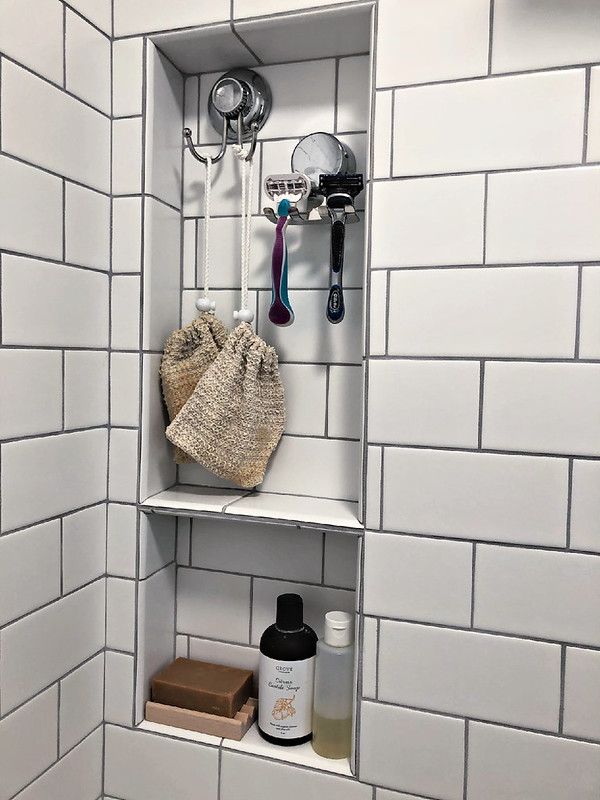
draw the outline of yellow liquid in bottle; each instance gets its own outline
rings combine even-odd
[[[350,756],[351,740],[352,718],[338,719],[329,719],[313,713],[313,733],[312,744],[314,751],[325,758],[336,759],[346,758]]]

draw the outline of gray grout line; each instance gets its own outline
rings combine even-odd
[[[359,543],[359,556],[360,560],[357,572],[358,612],[359,638],[356,665],[353,731],[353,747],[351,751],[351,771],[360,779],[362,726],[362,708],[364,668],[364,648],[365,626],[364,622],[365,592],[364,580],[366,557],[366,543],[364,535],[364,526],[368,513],[368,444],[369,438],[367,410],[369,406],[369,360],[363,357],[363,417],[362,421],[361,460],[361,477],[359,501],[362,513],[361,520],[363,524],[362,539]],[[362,284],[364,288],[362,299],[363,303],[363,323],[362,338],[363,354],[370,354],[371,306],[372,283],[369,276],[372,258],[372,236],[373,196],[371,179],[374,174],[374,138],[376,106],[375,76],[377,60],[377,41],[378,7],[376,3],[371,9],[371,42],[372,48],[370,62],[369,132],[367,135],[369,188],[366,199],[364,224],[365,230],[364,264]],[[377,638],[377,659],[379,648],[379,627]],[[384,494],[380,484],[380,498]]]
[[[11,626],[18,623],[27,618],[32,616],[37,613],[50,607],[59,604],[61,600],[71,597],[81,591],[89,588],[98,582],[105,579],[104,572],[83,584],[67,592],[63,592],[52,599],[31,610],[27,611],[20,615],[0,625],[0,633]]]
[[[558,732],[563,735],[564,721],[565,691],[566,671],[566,660],[567,646],[562,643],[561,648],[560,677],[560,690],[559,711]]]
[[[381,619],[376,619],[376,642],[375,665],[375,699],[379,698],[380,669],[381,636]],[[362,614],[364,618],[366,615]]]
[[[405,625],[409,625],[432,628],[464,634],[484,634],[502,638],[506,638],[517,641],[539,643],[558,646],[563,645],[596,653],[600,653],[600,644],[592,645],[575,641],[568,641],[556,638],[552,639],[521,632],[496,630],[492,628],[453,624],[440,621],[433,621],[401,617],[393,617],[365,612],[364,616],[377,620]]]
[[[582,154],[582,162],[583,164],[587,163],[587,157],[588,143],[590,106],[591,86],[591,67],[587,66],[585,72],[585,89],[584,112],[583,131]]]
[[[333,110],[334,114],[333,123],[333,133],[338,135],[338,116],[339,112],[338,108],[339,102],[339,74],[340,58],[336,57],[334,60],[334,101]]]
[[[61,358],[61,431],[66,433],[66,353],[65,349],[60,350]]]
[[[244,572],[227,569],[220,569],[212,567],[191,565],[178,565],[178,570],[191,570],[198,572],[220,575],[230,575],[265,581],[290,583],[305,586],[322,587],[352,593],[356,593],[356,588],[350,588],[333,583],[326,583],[320,578],[313,581],[300,579],[293,577],[284,578],[271,575],[254,572]],[[188,635],[195,635],[188,631],[177,631],[180,633],[184,633]],[[198,634],[199,638],[207,638],[205,637]],[[335,535],[340,535],[335,532],[331,532]],[[175,562],[171,562],[169,566]]]
[[[479,389],[478,425],[477,448],[482,451],[483,431],[484,407],[485,374],[485,360],[482,359],[480,362]]]
[[[65,429],[60,429],[53,431],[42,432],[34,434],[23,434],[6,438],[1,440],[2,445],[13,444],[17,444],[21,442],[29,441],[35,439],[46,439],[60,436],[64,436],[79,433],[85,433],[102,430],[108,430],[110,426],[106,423],[84,427],[76,427]],[[139,430],[132,426],[118,426],[118,428],[128,430]]]
[[[379,453],[378,455],[380,463],[379,472],[380,477],[379,482],[378,509],[378,513],[379,521],[377,527],[378,531],[383,529],[384,494],[384,447],[378,447]],[[372,445],[368,445],[369,448]]]
[[[59,597],[55,599],[61,599],[65,596],[64,587],[64,521],[62,517],[59,521],[59,537],[60,559],[59,595]]]
[[[476,577],[476,562],[477,544],[475,541],[472,546],[471,582],[470,614],[470,627],[474,629],[475,609],[475,599]]]
[[[101,116],[105,119],[110,122],[111,118],[110,114],[106,113],[83,98],[45,76],[36,72],[30,67],[3,52],[2,58],[46,84],[61,92],[65,95],[80,103]]]
[[[489,193],[489,175],[486,171],[484,175],[484,186],[483,209],[483,219],[482,242],[482,265],[487,265],[487,227],[488,215]]]
[[[570,550],[571,540],[571,530],[572,508],[573,486],[573,472],[574,460],[571,456],[568,460],[568,472],[567,495],[566,524],[566,533],[565,546],[567,550]]]
[[[62,42],[63,46],[62,73],[62,85],[65,90],[67,86],[67,24],[66,19],[67,7],[63,2],[62,13],[62,35],[63,33]]]
[[[79,270],[85,273],[91,273],[103,275],[109,278],[109,270],[96,267],[91,267],[69,262],[64,259],[58,259],[46,256],[32,255],[22,251],[9,250],[5,248],[0,248],[0,251],[5,255],[17,258],[22,258],[43,263],[61,266],[71,269]],[[64,214],[62,220],[63,231],[65,227]],[[89,349],[107,349],[102,347],[95,348],[90,347]]]
[[[147,207],[146,190],[146,161],[148,114],[147,100],[148,86],[147,72],[149,68],[148,39],[144,36],[142,48],[142,138],[140,187],[141,191],[140,284],[140,301],[138,346],[140,353],[140,362],[138,396],[138,416],[140,432],[143,428],[143,410],[144,364],[143,350],[144,346],[144,335],[145,253],[145,224]],[[141,511],[136,512],[136,524],[135,583],[134,598],[135,614],[133,668],[132,714],[133,722],[137,722],[137,694],[139,647],[140,588],[139,584],[141,553]],[[142,464],[142,438],[140,434],[137,444],[137,466],[136,499],[140,501]],[[182,108],[182,115],[186,111]]]
[[[460,543],[476,544],[484,547],[489,546],[552,553],[561,553],[567,555],[582,555],[592,557],[600,556],[599,550],[568,549],[564,546],[556,546],[544,544],[488,539],[467,538],[463,536],[442,535],[429,532],[424,533],[406,532],[387,529],[381,529],[375,532],[368,528],[367,532],[379,533],[391,536],[406,537],[412,538],[416,537],[428,540],[441,541],[449,543],[455,542]]]
[[[61,758],[56,760],[46,768],[39,773],[35,777],[22,787],[19,790],[16,795],[12,795],[14,799],[18,794],[25,793],[28,788],[33,786],[36,782],[49,772],[61,761],[101,728],[105,725],[102,721],[91,731],[87,734],[79,741],[63,754]]]
[[[389,353],[389,335],[390,307],[391,299],[390,301],[391,287],[391,272],[389,269],[385,274],[386,285],[385,308],[385,316],[384,351],[386,355]]]
[[[223,752],[223,748],[219,745],[218,755],[217,778],[217,800],[221,800],[222,794],[222,768]]]
[[[577,742],[596,745],[600,745],[600,739],[589,738],[572,735],[565,735],[561,732],[541,728],[521,726],[515,723],[507,723],[503,721],[474,716],[466,716],[465,714],[436,710],[422,706],[415,706],[411,704],[387,701],[366,699],[365,702],[375,703],[383,707],[402,709],[449,719],[459,720],[465,722],[473,722],[487,725],[491,727],[544,736],[549,738],[572,742]]]
[[[535,458],[549,458],[562,460],[566,461],[570,458],[576,457],[578,459],[589,461],[599,461],[600,455],[562,453],[524,450],[516,449],[486,448],[477,449],[475,446],[471,447],[403,442],[386,442],[378,440],[368,442],[371,445],[376,445],[392,449],[421,450],[426,450],[436,452],[468,453],[476,455],[483,453],[493,455],[498,455],[521,456]]]
[[[468,774],[469,752],[469,719],[465,719],[464,730],[464,755],[463,778],[463,800],[467,800],[468,796]]]
[[[379,177],[372,178],[372,183],[416,181],[437,178],[445,178],[490,175],[519,175],[524,173],[541,172],[548,172],[562,170],[578,171],[600,166],[600,161],[587,162],[583,164],[579,161],[554,164],[542,164],[534,166],[521,167],[507,166],[484,170],[480,168],[468,169],[457,171],[453,170],[429,173],[407,174],[396,174],[389,178]]]
[[[488,35],[488,52],[487,67],[488,77],[492,77],[493,51],[494,32],[495,12],[495,0],[490,0],[489,6]]]
[[[468,355],[440,354],[436,355],[426,354],[412,355],[391,353],[387,355],[374,354],[369,357],[369,361],[387,361],[391,362],[408,361],[434,361],[444,362],[448,361],[459,362],[477,362],[483,360],[487,363],[512,363],[537,365],[544,364],[561,364],[566,366],[585,365],[598,366],[600,360],[596,358],[579,358],[559,356],[555,357],[531,356],[490,356],[480,353],[475,353]],[[304,362],[288,362],[280,361],[280,363],[295,364],[306,363]],[[354,364],[346,364],[343,366],[358,366]]]
[[[391,93],[391,121],[390,144],[390,154],[389,171],[388,175],[390,179],[394,176],[394,145],[395,123],[395,108],[396,92],[392,88]],[[374,170],[371,170],[372,179],[374,180]],[[373,130],[374,128],[374,122],[373,124]]]
[[[56,760],[59,761],[61,757],[60,752],[60,740],[61,718],[61,710],[62,682],[62,678],[56,682],[57,690],[57,740],[56,747],[57,753]]]
[[[263,65],[263,61],[258,55],[250,46],[240,34],[237,30],[235,26],[235,22],[233,12],[233,4],[234,0],[231,0],[231,7],[232,7],[230,23],[231,30],[234,35],[240,42],[243,46],[255,60],[257,63],[253,66]]]
[[[4,157],[52,176],[60,180],[64,180],[80,187],[87,189],[110,199],[110,193],[73,178],[64,176],[60,173],[49,169],[41,165],[27,160],[3,149],[0,149],[0,156]]]
[[[523,261],[483,264],[483,262],[468,264],[419,264],[401,265],[387,264],[382,266],[374,267],[372,271],[377,272],[389,271],[394,272],[428,271],[457,270],[465,271],[469,270],[516,269],[532,269],[540,267],[575,267],[579,265],[592,266],[600,266],[598,258],[589,260],[579,259],[568,261]]]
[[[81,668],[88,664],[104,652],[104,646],[103,646],[84,659],[74,667],[68,670],[61,676],[37,691],[25,700],[13,708],[2,714],[1,721],[3,722],[23,708],[29,703],[54,687],[61,681],[71,676]]]
[[[252,642],[253,624],[253,610],[254,588],[254,582],[255,576],[251,575],[250,577],[249,596],[249,606],[248,629],[248,643],[250,646]]]
[[[411,89],[424,88],[434,86],[450,85],[460,83],[476,82],[494,80],[498,78],[517,77],[530,75],[534,76],[541,73],[572,71],[578,69],[583,69],[600,65],[600,61],[585,61],[577,64],[559,65],[547,67],[543,66],[519,70],[488,73],[484,73],[477,75],[413,83],[399,84],[383,84],[376,87],[377,91]]]
[[[101,28],[95,23],[87,17],[78,9],[65,0],[60,0],[61,3],[73,13],[93,28],[110,42],[112,41],[112,36]],[[112,14],[112,1],[111,3],[111,16]]]
[[[2,88],[3,82],[2,84],[3,72],[3,59],[0,53],[0,112],[2,108]],[[0,148],[0,152],[2,152],[2,113],[0,113]]]
[[[574,358],[579,360],[580,354],[581,319],[582,303],[582,292],[583,272],[583,268],[580,264],[578,267],[576,303],[575,339],[574,348]]]

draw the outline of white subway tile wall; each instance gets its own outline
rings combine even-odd
[[[0,164],[0,241],[2,330],[0,336],[0,458],[2,462],[0,560],[0,799],[5,800],[96,800],[103,795],[103,755],[106,537],[109,389],[109,321],[111,254],[110,142],[111,138],[111,0],[75,0],[67,5],[57,0],[0,2],[0,125],[2,133]]]
[[[421,797],[508,800],[592,799],[600,790],[600,732],[589,699],[598,693],[598,555],[600,551],[600,481],[595,380],[600,351],[600,240],[596,221],[600,207],[600,66],[600,8],[587,0],[542,5],[509,0],[463,0],[454,3],[380,0],[378,7],[371,260],[367,421],[368,462],[363,612],[367,615],[363,646],[363,681],[359,749],[360,779],[377,783],[376,800]],[[429,765],[402,749],[411,716],[420,714],[431,729],[427,738]],[[443,725],[458,729],[437,751]]]
[[[600,790],[600,731],[591,699],[600,689],[599,432],[593,403],[600,352],[600,126],[600,8],[589,0],[538,4],[511,0],[379,0],[375,35],[371,154],[366,157],[370,63],[365,53],[297,64],[259,66],[277,98],[259,152],[254,214],[265,202],[258,185],[268,171],[285,172],[297,137],[316,129],[336,131],[357,151],[360,170],[373,173],[372,206],[348,232],[347,315],[343,327],[323,327],[327,231],[289,231],[297,324],[274,335],[266,323],[271,225],[255,215],[251,305],[258,310],[258,331],[277,344],[290,400],[288,433],[265,484],[272,490],[355,499],[360,471],[360,414],[365,405],[367,454],[364,586],[356,582],[356,540],[320,531],[232,524],[220,530],[207,523],[137,518],[140,419],[140,341],[154,370],[171,318],[190,319],[202,279],[203,171],[185,153],[183,194],[179,195],[178,125],[160,128],[166,114],[182,115],[200,146],[218,141],[203,112],[216,73],[185,79],[152,55],[170,75],[143,71],[153,47],[145,34],[219,22],[251,37],[254,23],[280,24],[281,14],[311,6],[339,13],[335,0],[219,0],[213,4],[132,0],[37,0],[33,13],[8,0],[0,6],[0,185],[1,338],[0,446],[2,499],[0,547],[0,800],[165,800],[237,800],[280,788],[290,796],[377,800],[593,800]],[[135,730],[151,675],[178,652],[256,669],[256,645],[282,590],[300,591],[312,625],[332,606],[364,612],[356,780]],[[223,317],[238,303],[236,163],[227,158],[215,178],[214,255],[222,265],[214,279]],[[366,403],[357,398],[364,343],[369,360]],[[140,492],[172,472],[161,454]],[[369,287],[366,343],[362,331],[362,285]],[[104,782],[101,719],[107,722]],[[284,101],[292,87],[302,115]],[[373,271],[363,283],[364,252]]]

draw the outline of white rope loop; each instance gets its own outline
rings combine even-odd
[[[212,169],[213,162],[211,156],[206,156],[205,170],[204,211],[204,241],[203,266],[204,280],[203,297],[198,299],[196,302],[197,309],[202,312],[214,312],[216,303],[209,299],[210,273],[210,237],[211,203]]]
[[[241,161],[241,243],[240,253],[241,273],[241,309],[234,312],[234,318],[239,321],[246,322],[253,322],[254,314],[248,307],[248,289],[250,264],[252,205],[253,163],[253,159],[246,161],[247,153],[242,146],[236,145],[234,149],[236,157]]]

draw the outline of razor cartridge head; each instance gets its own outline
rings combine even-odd
[[[286,199],[293,203],[297,202],[308,197],[311,190],[311,183],[309,178],[302,173],[295,173],[272,175],[267,176],[264,181],[264,185],[265,191],[270,198],[277,202]]]
[[[336,174],[321,174],[319,178],[319,193],[327,197],[331,195],[345,195],[353,199],[363,190],[363,175],[359,173],[347,174],[340,173]]]

